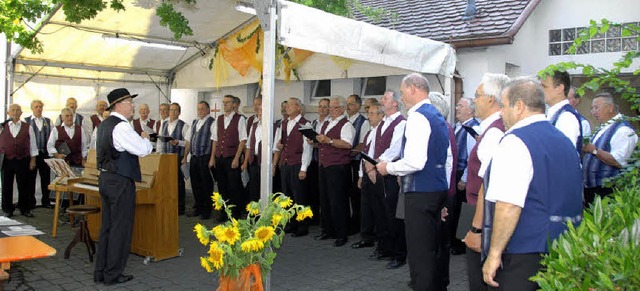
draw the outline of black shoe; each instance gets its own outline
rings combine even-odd
[[[200,215],[201,214],[197,211],[194,211],[194,212],[186,214],[187,217],[196,217]]]
[[[295,231],[294,227],[292,227],[289,225],[288,225],[284,228],[284,232],[287,233],[294,233]]]
[[[390,260],[391,258],[392,257],[388,255],[380,252],[377,250],[376,250],[367,258],[370,260],[376,261],[385,260]]]
[[[297,231],[291,234],[291,237],[300,237],[305,236],[309,234],[309,231],[307,230],[303,230],[305,231]]]
[[[55,206],[49,203],[43,203],[41,207],[43,208],[50,209],[54,209]]]
[[[21,211],[21,214],[26,217],[30,217],[31,218],[35,216],[30,212],[32,211],[28,210],[26,211]]]
[[[336,240],[333,245],[336,247],[338,247],[342,246],[347,243],[348,240],[346,238],[342,238],[340,239],[336,239]]]
[[[373,247],[374,245],[374,243],[372,242],[370,242],[362,240],[351,245],[352,248],[355,249],[363,248],[368,247]]]
[[[8,211],[10,212],[5,212],[4,215],[6,218],[10,218],[13,217],[14,213],[13,215],[13,211]]]
[[[132,280],[134,276],[130,275],[120,275],[119,277],[114,280],[110,282],[105,282],[104,286],[110,286],[116,284],[124,283]]]
[[[407,284],[407,286],[411,288],[413,290],[415,287],[415,282],[413,281],[409,281]]]
[[[324,233],[322,233],[314,237],[315,240],[325,240],[333,238],[331,235]]]
[[[386,266],[387,269],[396,269],[401,267],[405,265],[406,263],[404,260],[394,259],[390,261]]]

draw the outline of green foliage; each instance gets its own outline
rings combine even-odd
[[[174,34],[174,39],[179,39],[186,35],[193,35],[193,32],[189,25],[189,21],[184,16],[181,12],[175,10],[175,8],[172,3],[166,2],[162,2],[158,7],[156,11],[157,16],[160,18],[160,23],[161,25],[169,28]],[[195,0],[189,0],[185,2],[195,2]]]

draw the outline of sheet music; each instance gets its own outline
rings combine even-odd
[[[82,183],[75,183],[74,186],[80,188],[96,191],[99,191],[99,187],[98,186]]]
[[[21,225],[22,223],[12,219],[2,216],[0,216],[0,226],[6,226]]]

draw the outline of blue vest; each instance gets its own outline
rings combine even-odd
[[[177,153],[180,160],[184,155],[184,147],[171,145],[169,142],[163,142],[163,153]],[[183,129],[185,122],[179,119],[178,120],[173,132],[169,135],[177,140],[183,140],[184,138],[183,133]],[[169,121],[162,123],[162,131],[164,136],[169,136],[168,127]]]
[[[602,179],[612,177],[619,174],[619,168],[612,166],[606,164],[590,153],[584,154],[583,165],[583,179],[585,187],[590,188],[600,186],[602,186]],[[595,146],[595,147],[607,152],[611,152],[611,147],[610,140],[620,127],[626,126],[633,129],[633,128],[629,122],[625,120],[617,121],[606,130],[599,138],[600,139],[594,141],[596,134],[594,134],[591,141]]]
[[[468,162],[467,139],[470,134],[463,128],[461,127],[455,135],[457,148],[457,171],[464,171],[467,167]],[[471,127],[480,125],[477,119],[473,118],[463,124],[466,126],[470,126]]]
[[[46,117],[42,117],[43,121],[42,129],[38,129],[37,124],[36,126],[35,119],[30,116],[25,118],[25,121],[30,124],[35,134],[36,139],[36,143],[39,151],[39,155],[43,155],[48,158],[47,144],[52,127],[52,124],[50,119]]]
[[[113,145],[113,131],[116,125],[125,121],[115,116],[110,116],[97,127],[97,134],[96,132],[97,142],[96,146],[97,156],[98,168],[105,171],[117,174],[121,176],[127,177],[139,182],[142,180],[138,156],[132,154],[126,151],[120,152],[115,149]]]
[[[427,136],[423,135],[417,135],[416,138],[420,138],[424,137],[428,143],[427,160],[423,169],[403,177],[403,188],[405,193],[410,192],[437,192],[446,191],[450,188],[447,182],[445,165],[447,156],[447,151],[449,144],[449,131],[444,117],[439,113],[435,107],[430,104],[424,104],[416,110],[416,114],[421,114],[426,117],[429,122],[431,129],[431,134]],[[404,146],[406,142],[406,137],[403,137],[403,148],[402,153],[404,156]]]
[[[366,119],[364,116],[360,114],[352,124],[356,131],[354,136],[354,140],[352,144],[352,149],[356,147],[359,143],[362,125]],[[359,160],[361,159],[361,155],[359,154],[353,157],[352,156],[352,160]]]
[[[566,104],[560,108],[552,117],[549,121],[554,126],[555,126],[560,116],[563,112],[568,112],[574,115],[576,118],[580,132],[578,139],[575,143],[574,145],[577,151],[579,156],[582,154],[582,142],[583,136],[581,118],[583,118],[570,104]]]
[[[194,120],[192,124],[191,133],[191,139],[190,144],[191,146],[190,151],[193,156],[198,157],[212,154],[211,153],[211,149],[212,145],[211,138],[211,132],[210,128],[215,118],[208,116],[200,129],[197,133],[196,130],[198,119]]]
[[[565,135],[546,121],[539,121],[513,131],[504,136],[512,134],[519,138],[526,146],[530,153],[533,167],[533,176],[529,185],[525,203],[515,230],[508,243],[504,253],[515,254],[548,253],[550,243],[567,229],[566,222],[570,221],[577,227],[582,219],[582,190],[580,161],[571,142],[567,139]],[[489,251],[494,217],[495,203],[485,200],[484,205],[484,210],[482,240],[482,258],[485,259]],[[491,163],[485,175],[485,189],[489,189]],[[498,179],[508,179],[508,177],[494,177]]]

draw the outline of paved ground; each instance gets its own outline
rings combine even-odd
[[[109,287],[93,283],[93,266],[89,261],[84,245],[76,245],[67,261],[63,257],[63,252],[75,231],[69,224],[58,225],[58,238],[50,237],[52,210],[39,208],[34,211],[35,218],[27,218],[17,214],[16,219],[35,226],[46,233],[38,238],[56,249],[59,254],[51,258],[15,263],[9,271],[12,279],[5,284],[5,290],[205,290],[212,290],[217,287],[217,277],[204,271],[200,266],[198,257],[206,253],[205,247],[199,244],[192,230],[197,219],[180,216],[179,221],[180,248],[184,248],[183,256],[147,265],[143,264],[143,257],[130,255],[126,272],[135,276],[133,281]],[[313,236],[319,233],[319,227],[314,226],[309,236],[298,238],[286,237],[276,259],[271,276],[271,290],[410,290],[407,286],[409,276],[407,266],[394,270],[385,270],[386,261],[374,262],[366,259],[372,250],[368,248],[355,250],[350,247],[351,242],[358,241],[358,236],[350,236],[350,243],[338,248],[332,246],[332,241],[314,241]],[[467,290],[465,260],[464,256],[452,256],[450,273],[452,280],[448,290]],[[211,226],[214,220],[204,222]],[[187,205],[191,205],[192,201],[188,198]],[[188,192],[187,197],[193,197]]]

